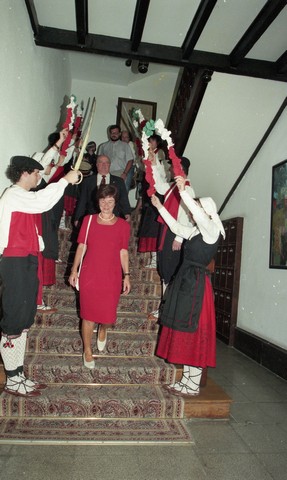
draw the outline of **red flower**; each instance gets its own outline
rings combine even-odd
[[[151,164],[150,160],[143,160],[143,162],[145,166],[145,176],[146,180],[149,184],[150,185],[148,190],[147,191],[148,196],[150,197],[154,194],[156,193],[154,178],[153,177]]]
[[[174,175],[175,176],[184,176],[184,172],[181,165],[181,161],[177,156],[175,152],[174,147],[169,147],[169,151],[168,149],[169,154],[169,158],[171,159],[173,167]]]

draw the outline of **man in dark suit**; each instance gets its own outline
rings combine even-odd
[[[76,227],[85,214],[97,213],[96,197],[97,189],[101,184],[112,184],[118,189],[118,199],[114,211],[115,215],[124,218],[128,221],[130,220],[131,209],[125,184],[122,178],[110,174],[110,167],[111,163],[109,158],[105,155],[99,155],[96,162],[97,170],[97,174],[84,178],[80,188],[80,195],[76,207],[74,217],[74,223]]]

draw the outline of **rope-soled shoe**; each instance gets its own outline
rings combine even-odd
[[[40,396],[41,394],[40,390],[38,390],[34,388],[27,385],[26,384],[24,380],[22,380],[20,376],[16,376],[14,380],[12,377],[8,378],[5,386],[3,390],[5,392],[16,396],[27,397],[33,397]]]

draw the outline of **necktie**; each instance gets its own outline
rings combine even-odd
[[[100,185],[106,185],[106,176],[104,175],[103,174],[102,179]]]

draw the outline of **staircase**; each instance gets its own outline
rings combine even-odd
[[[77,294],[66,282],[75,247],[71,241],[71,231],[60,230],[60,257],[65,261],[57,266],[57,285],[45,289],[45,300],[50,305],[56,306],[58,310],[55,314],[37,314],[34,325],[30,330],[25,361],[27,376],[49,385],[40,397],[32,398],[17,397],[3,393],[0,398],[0,443],[28,442],[49,443],[117,443],[121,442],[136,443],[193,443],[184,421],[184,402],[182,398],[169,394],[161,385],[174,381],[176,369],[154,355],[158,325],[147,320],[147,313],[157,308],[160,297],[160,284],[157,272],[142,268],[142,262],[148,260],[136,253],[136,239],[134,235],[138,221],[134,218],[130,243],[130,266],[132,290],[128,296],[121,296],[117,322],[108,332],[108,339],[105,351],[101,353],[97,351],[95,333],[93,350],[97,367],[93,370],[86,369],[82,362],[82,344],[79,330],[78,301]]]
[[[27,376],[48,385],[40,397],[26,399],[3,393],[0,397],[0,443],[36,443],[41,444],[62,443],[77,444],[162,443],[191,444],[192,438],[184,422],[185,417],[228,418],[231,400],[209,377],[199,396],[187,400],[170,394],[161,386],[172,382],[180,376],[181,371],[154,355],[157,339],[158,325],[147,320],[147,314],[158,307],[161,290],[160,281],[156,271],[143,268],[148,257],[137,253],[137,240],[135,236],[139,219],[133,218],[129,252],[132,290],[128,296],[122,296],[119,305],[117,322],[108,332],[108,339],[105,351],[101,353],[97,351],[95,333],[93,348],[97,368],[90,370],[84,367],[82,361],[82,343],[80,335],[80,319],[78,315],[78,295],[68,284],[67,280],[76,247],[70,231],[59,230],[60,256],[65,262],[57,265],[57,284],[44,290],[46,303],[59,309],[54,314],[37,314],[34,325],[29,332],[25,365]]]

